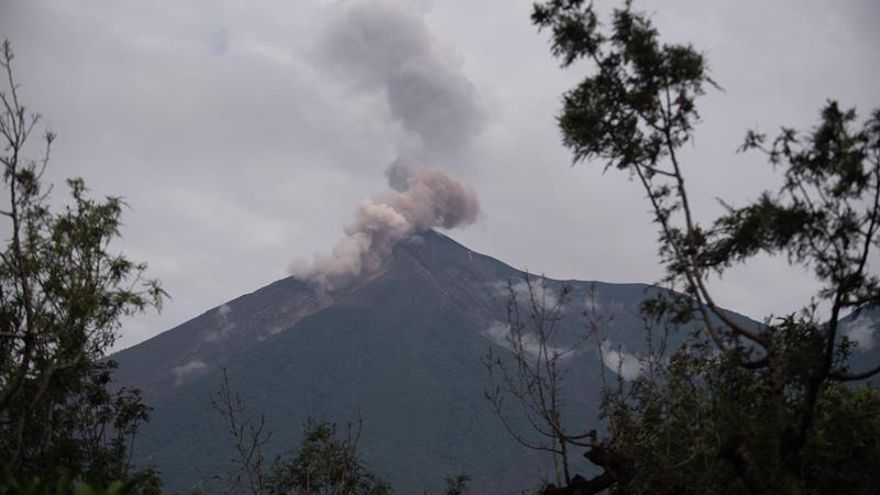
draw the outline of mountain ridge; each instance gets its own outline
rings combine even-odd
[[[507,353],[505,339],[491,330],[506,325],[508,294],[522,292],[526,276],[550,298],[562,297],[562,286],[570,286],[558,335],[564,345],[580,339],[584,331],[583,311],[592,303],[614,314],[614,320],[566,365],[573,379],[567,389],[573,421],[580,427],[595,426],[602,366],[615,370],[597,342],[610,338],[620,353],[640,348],[645,338],[637,306],[657,288],[647,284],[621,284],[543,279],[520,271],[492,257],[474,252],[441,233],[426,231],[397,244],[383,268],[327,293],[289,276],[212,309],[164,333],[114,355],[120,366],[114,377],[116,385],[142,388],[146,401],[155,406],[153,418],[138,437],[137,459],[151,459],[163,473],[170,489],[186,493],[196,482],[211,484],[212,473],[228,468],[230,442],[219,414],[211,409],[210,398],[220,382],[222,369],[227,369],[233,389],[240,391],[252,414],[265,414],[276,435],[267,449],[275,455],[295,447],[302,426],[311,416],[345,423],[360,417],[366,422],[361,449],[367,467],[390,481],[399,494],[439,490],[444,477],[466,471],[474,478],[473,489],[515,494],[551,473],[550,460],[525,450],[512,439],[492,413],[483,393],[489,385],[482,359],[490,349],[497,355]],[[514,424],[527,429],[522,419]]]

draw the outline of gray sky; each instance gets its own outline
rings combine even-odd
[[[550,57],[546,37],[529,24],[530,0],[374,1],[368,19],[351,20],[363,2],[291,1],[0,0],[0,35],[13,41],[23,97],[59,135],[50,175],[55,183],[67,176],[83,176],[95,194],[123,195],[130,205],[119,247],[136,260],[146,261],[173,297],[161,315],[147,315],[127,321],[119,346],[128,346],[283,276],[292,262],[332,248],[360,201],[386,192],[385,168],[412,148],[413,136],[436,136],[420,147],[424,159],[474,188],[484,209],[476,224],[449,234],[466,245],[519,267],[557,277],[622,282],[651,282],[659,278],[654,231],[640,187],[619,174],[602,175],[599,164],[572,166],[554,123],[561,94],[584,75],[581,66],[562,71]],[[708,55],[714,77],[725,89],[700,100],[704,121],[686,158],[689,185],[704,219],[717,213],[716,196],[735,204],[751,199],[776,179],[758,155],[735,155],[747,128],[772,131],[784,124],[806,129],[828,97],[866,111],[880,105],[877,80],[880,75],[880,3],[875,0],[812,0],[760,1],[642,0],[635,5],[652,13],[666,40],[691,42]],[[721,303],[754,317],[794,309],[812,293],[811,277],[788,268],[783,260],[761,259],[715,283]],[[366,35],[349,39],[353,21]]]

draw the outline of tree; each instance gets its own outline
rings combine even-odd
[[[582,61],[591,71],[582,82],[564,95],[559,125],[576,163],[597,160],[636,179],[648,197],[659,232],[659,252],[667,274],[662,283],[681,292],[651,302],[644,307],[651,317],[698,321],[701,330],[686,347],[671,356],[661,380],[636,382],[632,396],[611,398],[605,404],[612,437],[597,446],[625,459],[635,470],[605,469],[606,487],[637,492],[663,487],[673,492],[819,493],[848,469],[855,469],[864,483],[852,486],[854,490],[877,485],[876,470],[868,471],[864,459],[847,461],[838,451],[863,447],[876,458],[880,435],[876,419],[877,390],[842,386],[880,373],[880,364],[863,370],[850,370],[850,352],[854,343],[841,334],[842,320],[880,303],[880,279],[868,270],[870,255],[877,246],[880,221],[880,109],[860,123],[855,110],[845,110],[832,100],[823,108],[818,125],[805,133],[786,128],[774,139],[749,131],[742,149],[764,152],[772,165],[782,170],[783,186],[742,207],[725,205],[726,212],[707,226],[695,220],[679,150],[690,141],[699,118],[696,100],[716,84],[710,76],[704,56],[689,45],[662,43],[649,18],[627,3],[614,11],[607,27],[600,23],[592,2],[581,0],[552,0],[534,5],[533,23],[551,31],[552,51],[565,68]],[[707,281],[761,253],[785,255],[790,263],[810,270],[823,288],[797,312],[767,319],[762,325],[748,326],[732,318],[717,305]],[[847,415],[868,438],[827,437],[827,429],[838,427]],[[654,464],[684,475],[670,482],[652,474]],[[666,438],[662,451],[645,447]],[[688,409],[707,413],[693,417]]]
[[[263,450],[271,437],[271,432],[266,430],[265,416],[261,415],[258,420],[249,414],[243,400],[231,390],[227,373],[224,368],[221,385],[211,402],[227,423],[235,452],[235,458],[231,460],[234,468],[232,473],[219,478],[230,492],[246,491],[255,495],[268,494],[281,495],[386,495],[391,493],[390,485],[365,468],[357,452],[361,423],[355,431],[350,424],[343,435],[339,433],[335,424],[324,421],[308,420],[303,431],[303,437],[296,453],[276,456],[270,464]],[[458,485],[462,490],[466,480],[461,480]]]
[[[563,318],[563,308],[568,301],[570,287],[560,285],[558,292],[546,278],[535,279],[526,273],[521,282],[508,281],[507,290],[508,301],[507,312],[508,329],[505,339],[509,353],[496,354],[490,349],[483,361],[492,384],[485,394],[491,405],[493,411],[509,434],[520,444],[529,449],[548,453],[554,461],[557,483],[569,483],[572,479],[570,465],[570,448],[589,446],[590,432],[572,431],[563,418],[563,409],[565,396],[563,367],[565,359],[577,350],[583,339],[564,346],[557,341],[558,324]],[[599,323],[594,312],[589,312],[591,331],[586,336],[594,335]],[[530,431],[522,431],[516,427],[514,420],[524,416]],[[514,403],[514,412],[508,408],[509,401]]]
[[[113,362],[101,360],[118,335],[121,318],[160,304],[165,294],[157,281],[144,278],[146,265],[132,262],[123,255],[111,253],[110,243],[118,236],[123,203],[120,198],[90,199],[82,179],[68,179],[72,200],[61,212],[53,212],[48,205],[50,189],[42,181],[55,135],[46,131],[43,147],[37,159],[28,158],[30,139],[40,126],[40,117],[21,104],[12,68],[14,56],[9,41],[3,41],[0,64],[5,89],[0,90],[0,135],[3,139],[2,162],[6,207],[1,210],[5,238],[0,255],[0,462],[21,475],[41,475],[46,480],[58,475],[56,470],[61,467],[105,481],[129,476],[129,452],[138,424],[146,420],[148,411],[136,391],[122,390],[111,394],[108,389]]]
[[[444,481],[446,485],[444,495],[464,495],[467,491],[467,483],[472,479],[467,473],[461,473],[452,477],[446,477]]]
[[[214,409],[218,411],[225,421],[233,443],[235,458],[231,460],[233,471],[217,477],[225,485],[228,492],[238,491],[243,488],[255,495],[269,492],[269,479],[271,468],[262,449],[271,438],[271,433],[265,429],[265,416],[261,415],[257,420],[249,414],[241,397],[233,392],[230,386],[227,371],[224,367],[222,371],[222,381],[211,402]]]
[[[102,484],[91,484],[79,481],[75,481],[73,476],[68,472],[59,477],[53,484],[36,478],[26,479],[18,479],[9,469],[5,469],[0,475],[0,495],[128,495],[134,493],[131,483],[127,485],[117,480],[106,485]]]
[[[355,431],[349,426],[343,435],[339,433],[335,424],[323,421],[309,420],[304,428],[302,441],[297,454],[288,459],[279,459],[274,468],[270,484],[272,493],[304,495],[386,495],[391,493],[390,485],[365,469],[357,454],[357,450],[360,428]]]

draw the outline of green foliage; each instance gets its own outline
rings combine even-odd
[[[113,481],[108,484],[99,484],[75,481],[73,476],[68,472],[63,473],[53,482],[45,481],[38,478],[25,479],[16,477],[10,470],[4,469],[0,477],[0,495],[130,495],[138,492],[133,490],[130,483],[126,484],[120,481]]]
[[[352,432],[350,426],[343,436],[337,432],[336,425],[327,422],[310,420],[304,429],[302,442],[298,451],[293,457],[276,459],[269,485],[272,494],[321,495],[384,495],[392,493],[390,486],[375,475],[365,469],[357,455],[358,432]]]
[[[798,473],[802,481],[798,486],[787,486],[780,453],[784,439],[777,433],[775,401],[765,376],[718,357],[711,342],[694,342],[673,354],[656,378],[640,377],[626,395],[607,393],[603,410],[614,432],[608,446],[633,461],[633,476],[618,492],[637,493],[725,493],[734,494],[764,492],[791,493],[805,486],[803,493],[872,493],[879,481],[880,453],[880,391],[872,387],[855,388],[837,382],[822,389],[816,407],[817,415],[804,447]]]
[[[23,468],[48,474],[48,469],[54,466],[62,466],[78,470],[87,479],[103,480],[112,479],[139,479],[144,483],[160,484],[156,471],[149,467],[137,472],[130,472],[130,451],[139,425],[148,420],[149,408],[142,403],[139,390],[122,389],[114,392],[109,391],[111,374],[116,365],[111,361],[95,363],[91,371],[64,392],[69,395],[65,404],[57,406],[53,413],[55,422],[51,448],[40,454],[45,471],[22,463]]]
[[[805,134],[785,127],[769,146],[765,135],[749,132],[742,149],[763,151],[771,165],[782,170],[783,185],[776,191],[766,191],[754,203],[736,207],[725,204],[726,212],[707,227],[698,224],[688,194],[679,149],[691,139],[699,116],[695,102],[713,83],[704,56],[689,45],[663,44],[648,16],[633,9],[630,1],[613,12],[607,27],[600,23],[592,3],[581,0],[551,0],[535,6],[532,19],[540,27],[552,30],[552,51],[566,67],[582,60],[592,69],[579,85],[565,94],[559,125],[576,162],[598,159],[637,178],[649,198],[659,230],[659,251],[666,268],[665,284],[684,293],[651,302],[644,307],[652,321],[699,321],[701,330],[667,362],[650,355],[651,363],[663,363],[658,375],[608,393],[603,409],[612,431],[609,440],[594,445],[586,457],[606,470],[588,491],[585,479],[578,489],[587,494],[608,486],[622,493],[662,492],[681,493],[868,493],[880,485],[876,462],[880,437],[877,421],[878,391],[851,388],[841,382],[861,380],[880,373],[880,366],[854,372],[850,368],[851,341],[841,335],[842,321],[880,303],[880,278],[869,270],[869,255],[877,248],[880,223],[880,109],[860,125],[855,110],[843,110],[832,100],[823,108],[818,125]],[[716,305],[707,281],[759,254],[784,254],[791,264],[810,270],[822,287],[797,313],[770,316],[757,329],[737,322]],[[858,435],[838,430],[848,423]]]
[[[462,495],[466,493],[467,483],[472,480],[469,475],[462,473],[452,477],[448,477],[445,479],[446,485],[444,495]]]
[[[266,430],[265,417],[261,415],[258,420],[248,413],[246,405],[239,395],[232,391],[227,372],[223,368],[221,383],[212,400],[212,405],[223,416],[233,443],[235,456],[232,460],[233,469],[216,478],[225,484],[228,491],[243,491],[258,495],[269,493],[276,495],[386,495],[391,493],[390,486],[363,466],[357,452],[361,424],[356,432],[349,425],[344,435],[339,434],[335,424],[323,421],[308,420],[303,431],[303,436],[297,453],[276,457],[269,465],[263,449],[273,433]]]
[[[613,12],[611,34],[603,33],[592,4],[574,0],[556,0],[535,6],[532,19],[539,27],[552,29],[552,50],[566,68],[581,58],[594,63],[598,71],[563,96],[565,112],[558,118],[565,145],[572,149],[576,161],[597,157],[605,159],[609,166],[625,169],[635,165],[646,167],[648,173],[675,148],[687,140],[699,115],[694,104],[695,97],[704,94],[705,86],[715,84],[708,75],[704,58],[689,46],[661,44],[658,39],[658,33],[647,17],[631,10],[629,5]]]
[[[111,242],[118,236],[124,202],[116,196],[98,200],[89,198],[82,179],[69,179],[70,203],[60,211],[52,211],[48,205],[50,188],[41,183],[55,135],[46,132],[44,149],[38,159],[27,158],[28,142],[41,120],[20,103],[12,72],[13,55],[9,42],[3,42],[0,64],[8,86],[0,92],[0,136],[4,140],[0,161],[3,167],[2,180],[8,203],[0,212],[7,235],[0,250],[0,453],[0,461],[21,475],[38,476],[50,484],[60,466],[101,482],[135,475],[129,472],[130,445],[139,424],[147,419],[148,408],[142,404],[138,391],[107,391],[114,363],[101,360],[117,336],[121,318],[160,304],[165,295],[157,281],[142,278],[147,267],[111,250]],[[155,473],[148,470],[137,475],[155,480]]]

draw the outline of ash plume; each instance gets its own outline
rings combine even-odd
[[[402,127],[403,135],[397,145],[397,156],[384,172],[391,190],[381,198],[362,202],[356,211],[354,222],[344,228],[345,235],[328,255],[319,255],[310,263],[299,261],[293,264],[290,271],[296,277],[313,282],[325,291],[337,289],[356,277],[378,271],[396,243],[410,238],[418,232],[436,227],[448,229],[471,224],[479,217],[480,209],[476,195],[471,188],[441,171],[425,166],[456,163],[482,128],[484,119],[474,86],[461,71],[461,61],[452,51],[443,48],[429,30],[421,11],[400,1],[368,0],[346,5],[339,11],[322,39],[320,59],[325,68],[350,84],[356,92],[384,94],[391,117]]]
[[[461,58],[450,49],[442,46],[429,30],[420,10],[401,1],[369,0],[350,5],[339,12],[324,36],[321,52],[322,63],[330,70],[351,84],[355,90],[368,93],[383,92],[391,115],[401,126],[405,134],[398,146],[398,156],[385,171],[390,185],[398,191],[405,189],[406,178],[427,163],[432,165],[456,163],[484,126],[484,113],[478,101],[476,89],[461,70]]]
[[[334,247],[331,254],[316,256],[312,263],[297,261],[291,268],[292,274],[298,278],[313,282],[326,291],[341,287],[357,276],[373,273],[379,270],[397,242],[410,238],[415,233],[436,227],[448,229],[473,223],[478,218],[480,210],[477,198],[472,189],[438,170],[422,169],[407,179],[407,187],[403,192],[391,191],[383,199],[362,201],[356,212],[354,222],[345,227],[345,236]]]

